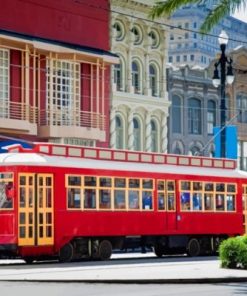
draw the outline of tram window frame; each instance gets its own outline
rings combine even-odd
[[[66,187],[67,205],[67,209],[70,210],[81,210],[82,206],[82,188],[83,176],[79,175],[69,174],[67,175],[66,176],[66,183],[65,181]]]
[[[0,195],[0,211],[13,210],[14,208],[14,195],[15,191],[14,184],[14,174],[11,172],[0,172],[0,182],[1,186]]]
[[[224,182],[226,183],[220,182],[198,181],[189,181],[179,180],[180,210],[183,212],[236,212],[236,205],[237,183]],[[191,190],[181,190],[185,188],[184,184],[186,184],[186,188],[191,188]],[[195,195],[198,198],[196,207],[195,204]],[[207,200],[209,200],[210,206],[207,206]],[[185,182],[190,182],[190,185]],[[200,188],[196,191],[195,188]]]
[[[113,186],[112,177],[100,176],[98,178],[98,185],[97,189],[98,193],[98,204],[99,210],[111,210],[113,207]]]
[[[171,180],[159,179],[157,181],[157,207],[158,211],[163,211],[172,212],[176,211],[176,195],[175,193],[176,189],[175,184],[175,180]],[[172,203],[173,207],[171,208],[170,204],[171,205]],[[172,200],[173,202],[170,201]]]

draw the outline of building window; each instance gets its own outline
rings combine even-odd
[[[159,35],[157,31],[152,30],[149,34],[149,35],[151,39],[151,46],[152,48],[156,48],[158,47],[160,42],[159,41],[160,37],[159,39]]]
[[[124,135],[123,122],[121,117],[120,116],[116,116],[116,149],[124,149]]]
[[[53,111],[48,115],[53,121],[53,125],[80,125],[80,64],[76,63],[58,60],[47,60],[48,69],[47,70],[47,93],[47,112]]]
[[[158,94],[158,82],[157,67],[155,65],[151,64],[149,67],[149,71],[150,87],[152,96],[157,96]]]
[[[141,82],[140,77],[140,68],[139,64],[135,61],[133,61],[132,64],[132,85],[134,88],[134,93],[140,93],[141,88],[140,86]]]
[[[131,31],[134,35],[134,44],[137,45],[141,43],[142,41],[142,31],[140,27],[138,26],[134,26]]]
[[[156,124],[154,120],[151,120],[151,152],[158,152],[158,137],[157,128]]]
[[[187,55],[184,55],[183,57],[183,61],[186,62],[187,62]]]
[[[238,94],[237,97],[237,102],[238,122],[241,123],[247,123],[247,94]]]
[[[0,52],[0,77],[1,81],[0,88],[0,117],[3,118],[8,118],[9,116],[9,51],[7,50],[1,49]]]
[[[176,62],[180,62],[180,56],[176,56]]]
[[[134,131],[133,129],[134,143],[134,150],[136,151],[140,151],[141,149],[141,132],[140,123],[138,119],[134,118],[133,121],[133,125]]]
[[[181,103],[181,99],[177,96],[176,95],[172,97],[172,132],[175,133],[181,133],[181,110],[182,106]]]
[[[187,31],[185,34],[185,39],[188,39],[189,37],[189,33]]]
[[[172,63],[173,61],[173,57],[171,56],[169,56],[169,63]]]
[[[207,116],[207,133],[209,134],[213,134],[213,128],[215,127],[216,123],[216,106],[215,102],[210,100],[208,103]]]
[[[172,34],[170,34],[170,40],[174,40],[174,35]]]
[[[194,55],[190,55],[190,60],[193,61],[194,61]]]
[[[201,103],[198,99],[192,98],[188,100],[188,129],[190,134],[201,134]]]
[[[122,23],[118,21],[114,24],[113,28],[114,27],[116,34],[116,40],[119,41],[123,40],[125,35],[125,31],[123,23]]]
[[[114,66],[114,82],[116,86],[117,91],[123,91],[124,89],[124,65],[123,60],[124,59],[120,58],[120,63],[115,65]]]

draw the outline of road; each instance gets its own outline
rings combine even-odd
[[[165,295],[174,296],[208,296],[213,295],[222,296],[239,295],[237,296],[247,295],[247,283],[219,284],[184,284],[179,284],[175,285],[167,284],[159,284],[155,285],[151,284],[147,285],[125,284],[126,285],[118,284],[94,284],[72,283],[46,283],[14,282],[0,282],[0,287],[1,295],[10,296],[17,295],[34,296],[32,295],[39,296],[49,295],[56,296],[83,296],[81,295],[90,296],[139,296],[167,296]]]

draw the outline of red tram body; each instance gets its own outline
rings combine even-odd
[[[113,250],[125,248],[127,242],[133,238],[137,239],[140,247],[148,246],[154,248],[156,255],[160,257],[171,252],[186,252],[192,256],[214,253],[220,241],[230,236],[239,235],[245,233],[243,219],[247,193],[247,174],[237,170],[235,161],[226,159],[217,159],[187,156],[171,155],[60,145],[44,143],[36,143],[32,149],[25,149],[18,145],[8,147],[8,153],[0,154],[0,256],[22,257],[28,262],[44,257],[57,256],[62,261],[69,261],[80,258],[109,259]]]

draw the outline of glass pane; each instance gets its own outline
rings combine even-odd
[[[143,191],[142,194],[142,208],[146,210],[148,210],[152,209],[152,203],[153,205],[152,199],[153,199],[152,195],[152,191]]]
[[[39,222],[37,223],[42,224],[44,223],[43,217],[43,214],[41,213],[39,213]]]
[[[33,224],[33,213],[29,213],[29,219],[28,223],[31,224]]]
[[[84,208],[89,209],[95,209],[96,207],[96,190],[94,189],[85,189],[84,192]]]
[[[227,195],[227,211],[235,211],[235,195]]]
[[[153,180],[151,179],[143,179],[142,183],[144,184],[142,184],[143,188],[148,189],[153,189]]]
[[[43,188],[39,188],[39,198],[38,196],[39,204],[39,208],[43,208]]]
[[[81,206],[81,190],[78,188],[68,188],[68,208],[80,208]]]
[[[138,179],[129,179],[129,188],[139,188],[140,186],[140,180]]]
[[[84,179],[84,185],[87,186],[96,186],[96,177],[85,176]]]
[[[28,237],[31,238],[33,237],[33,228],[34,227],[30,226],[28,228]]]
[[[81,186],[81,177],[79,176],[69,176],[68,179],[68,185],[70,186],[74,186],[72,185],[77,186]]]
[[[25,185],[26,183],[26,177],[25,176],[21,176],[20,179],[20,185]]]
[[[103,187],[111,187],[111,178],[100,178],[100,186]]]
[[[43,238],[43,226],[39,226],[39,237],[42,238]]]
[[[164,190],[165,186],[164,188],[164,183],[166,182],[159,180],[158,183],[158,190]]]
[[[234,184],[227,184],[227,192],[236,192],[236,185]]]
[[[193,209],[194,211],[198,211],[202,210],[202,194],[200,193],[194,193],[193,196]]]
[[[213,194],[204,194],[204,207],[205,211],[213,211],[214,209],[214,203]]]
[[[25,226],[21,226],[19,229],[20,232],[19,235],[20,238],[25,238],[26,233]]]
[[[126,205],[125,207],[125,190],[114,190],[114,205],[115,209],[125,209]]]
[[[115,187],[121,188],[125,188],[126,186],[126,179],[124,178],[115,178]]]
[[[158,192],[158,209],[161,210],[165,210],[165,196],[163,192]]]
[[[190,186],[190,182],[186,181],[181,181],[181,190],[190,190],[191,189]]]
[[[193,182],[193,190],[196,191],[201,191],[202,189],[202,183],[200,182]]]
[[[50,213],[46,213],[46,224],[52,224],[52,214]]]
[[[25,192],[26,192],[25,188],[22,188],[21,186],[20,191],[20,207],[22,208],[26,206],[25,197]]]
[[[52,195],[51,188],[46,188],[46,206],[47,208],[51,208],[52,206]]]
[[[26,222],[26,214],[24,213],[20,213],[19,219],[20,219],[19,223],[21,224],[25,224]]]
[[[170,191],[174,191],[175,189],[175,185],[174,181],[167,181],[167,190]]]
[[[216,211],[224,211],[225,208],[224,203],[224,194],[216,194]]]
[[[129,190],[128,192],[129,208],[132,209],[139,209],[139,191]]]
[[[182,193],[181,194],[181,210],[184,211],[190,210],[190,193],[188,192],[184,192]]]
[[[204,186],[204,190],[207,191],[214,191],[214,184],[212,183],[205,183]]]
[[[46,226],[46,237],[52,237],[52,226]]]
[[[51,179],[52,181],[51,177],[46,177],[46,186],[51,186],[52,184]]]
[[[168,211],[174,211],[175,209],[175,194],[173,193],[168,193],[168,198],[167,202],[168,200],[168,205],[167,205],[168,207]]]
[[[99,190],[99,207],[102,209],[110,209],[111,207],[111,190],[109,189],[105,189],[103,190]]]
[[[225,190],[225,184],[223,183],[216,183],[216,191],[219,192],[224,192]]]

